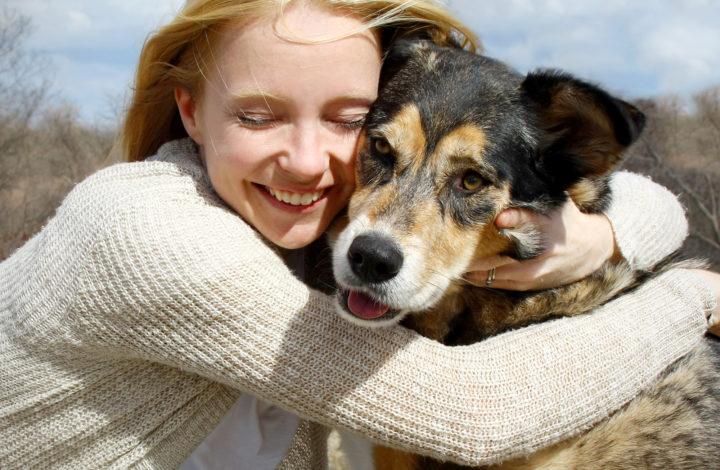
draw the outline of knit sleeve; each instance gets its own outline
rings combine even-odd
[[[712,296],[692,272],[672,271],[587,316],[562,319],[514,331],[471,346],[448,348],[400,327],[365,329],[346,322],[335,313],[334,300],[305,286],[289,272],[281,259],[236,215],[222,206],[197,203],[198,197],[188,191],[157,199],[151,193],[164,191],[162,186],[142,183],[122,193],[135,202],[113,201],[114,213],[85,215],[100,231],[81,265],[75,299],[61,327],[70,342],[98,356],[140,358],[192,372],[250,393],[308,419],[368,437],[372,441],[466,464],[487,464],[536,450],[578,433],[625,404],[661,371],[689,350],[704,333]],[[116,197],[105,193],[93,197]]]
[[[640,175],[627,172],[614,173],[611,180],[612,201],[606,213],[613,227],[617,244],[624,258],[636,269],[648,269],[681,247],[688,233],[688,225],[683,208],[675,195],[665,188]]]

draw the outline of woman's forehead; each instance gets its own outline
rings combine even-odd
[[[207,77],[218,89],[225,89],[230,95],[257,94],[258,90],[265,94],[283,94],[290,86],[305,87],[310,94],[314,87],[324,86],[344,95],[358,94],[364,96],[375,94],[381,63],[381,54],[379,41],[374,33],[366,28],[361,20],[314,8],[298,11],[288,10],[285,24],[270,18],[229,25],[210,51],[210,57],[204,58]],[[300,42],[286,39],[277,28],[286,28],[294,34],[302,35],[308,40],[320,40],[316,42]],[[333,34],[338,37],[326,42],[329,34]]]
[[[367,28],[362,20],[339,12],[312,7],[288,9],[282,18],[260,17],[250,22],[240,21],[227,25],[211,50],[212,59],[231,65],[244,62],[253,63],[277,62],[292,63],[303,70],[326,65],[338,65],[366,60],[370,60],[369,66],[381,59],[381,51],[379,41],[375,32]],[[344,51],[346,55],[337,55],[337,51]]]

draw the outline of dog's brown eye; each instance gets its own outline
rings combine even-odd
[[[467,171],[463,176],[462,181],[462,185],[465,190],[470,191],[476,191],[481,188],[483,184],[483,180],[481,176],[477,172],[473,171]]]
[[[377,152],[381,154],[386,155],[390,153],[391,149],[390,145],[389,144],[386,140],[378,138],[374,139],[374,146]]]

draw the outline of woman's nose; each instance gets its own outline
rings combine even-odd
[[[322,135],[322,130],[315,126],[309,125],[296,128],[291,138],[291,141],[286,153],[279,158],[279,166],[285,171],[294,177],[306,181],[315,179],[323,175],[329,168],[329,164],[330,156],[327,147],[327,143]]]

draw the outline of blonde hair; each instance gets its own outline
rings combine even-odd
[[[132,96],[119,138],[124,158],[128,161],[142,160],[154,154],[164,142],[187,136],[175,103],[174,92],[175,87],[185,88],[193,96],[198,96],[203,86],[203,77],[206,72],[205,59],[209,57],[218,34],[228,23],[242,19],[246,21],[263,16],[274,15],[280,19],[286,6],[302,0],[188,0],[184,8],[173,21],[149,36],[143,47],[138,64]],[[413,33],[424,32],[441,44],[453,44],[474,51],[481,47],[476,35],[433,0],[305,0],[317,5],[346,12],[361,18],[368,28],[378,31],[384,52],[398,39]]]

